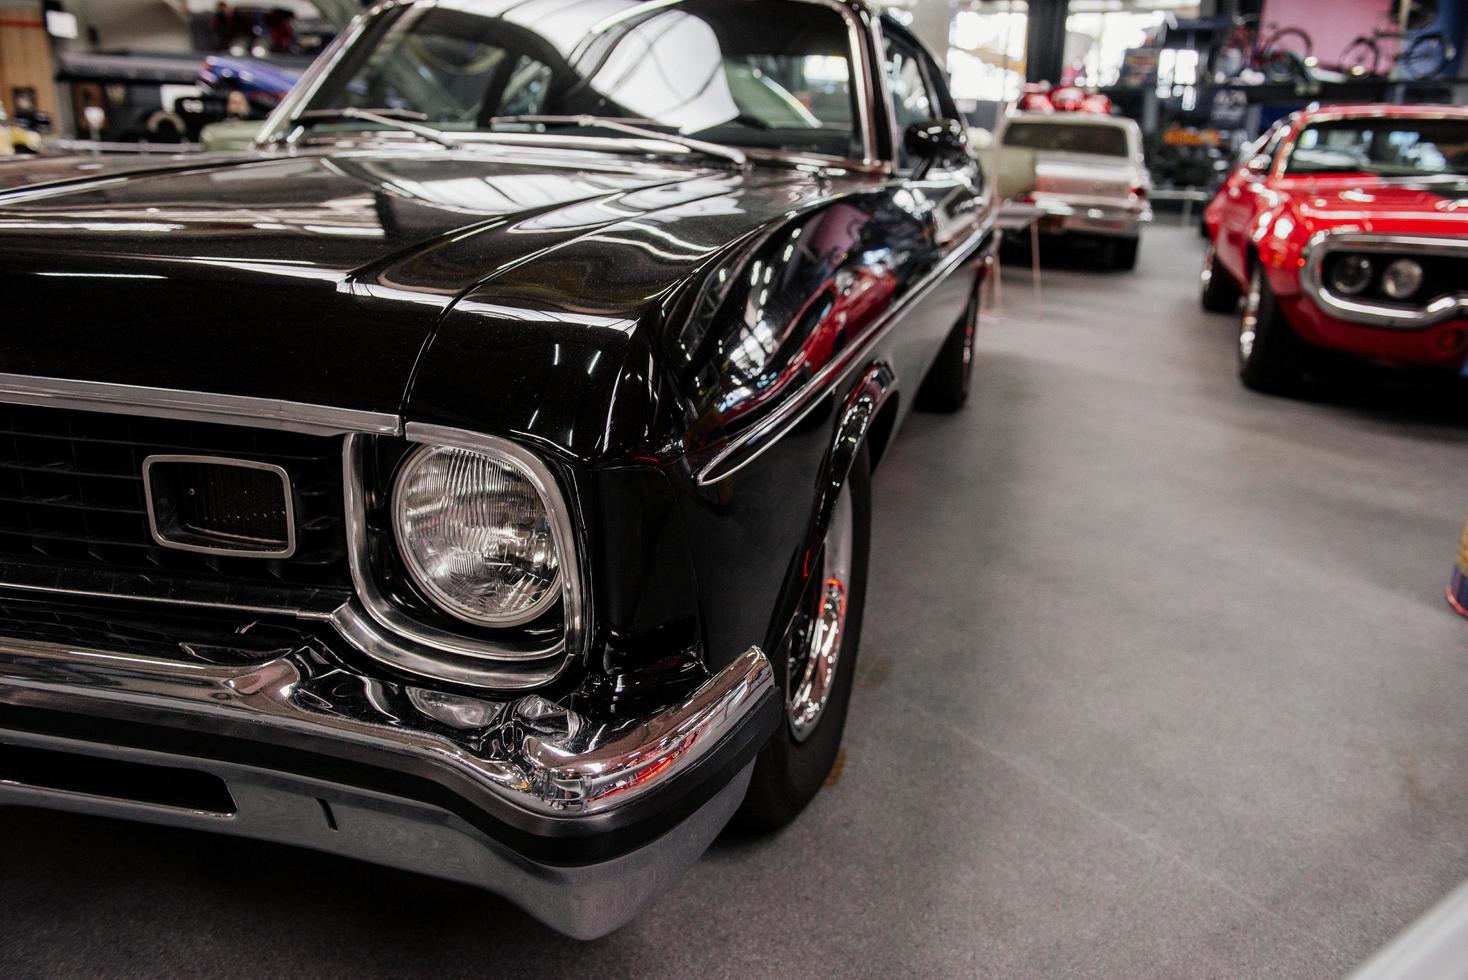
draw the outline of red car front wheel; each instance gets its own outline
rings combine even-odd
[[[1261,267],[1256,263],[1251,271],[1238,337],[1238,359],[1240,379],[1245,386],[1256,391],[1273,394],[1286,394],[1295,387],[1304,370],[1307,348],[1289,325]]]

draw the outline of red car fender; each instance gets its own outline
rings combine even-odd
[[[1303,264],[1302,254],[1311,234],[1311,223],[1298,214],[1289,198],[1270,193],[1274,202],[1257,216],[1250,238],[1254,251],[1276,295],[1283,297],[1293,296],[1301,292],[1299,271]]]

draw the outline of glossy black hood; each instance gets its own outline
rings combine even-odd
[[[0,333],[0,372],[234,393],[382,411],[399,411],[414,365],[444,311],[466,290],[595,227],[658,209],[708,177],[707,171],[569,153],[559,160],[482,152],[450,153],[436,150],[367,150],[277,158],[178,159],[157,165],[66,162],[0,169],[0,293],[7,307]]]

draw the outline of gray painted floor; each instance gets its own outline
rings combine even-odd
[[[1446,610],[1442,594],[1468,498],[1468,424],[1451,422],[1447,403],[1380,376],[1318,388],[1304,401],[1271,400],[1242,391],[1232,376],[1232,319],[1200,313],[1193,294],[1200,243],[1194,233],[1159,228],[1147,235],[1137,274],[1048,270],[1043,317],[1032,308],[1024,274],[1008,277],[1008,318],[985,325],[974,405],[954,418],[914,417],[876,478],[874,572],[857,692],[840,775],[797,824],[773,841],[722,840],[673,892],[621,933],[589,946],[560,940],[505,904],[469,889],[276,847],[65,816],[0,812],[0,975],[351,974],[677,976],[1340,976],[1468,875],[1468,625]]]

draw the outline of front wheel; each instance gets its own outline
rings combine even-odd
[[[1200,275],[1201,285],[1200,299],[1202,307],[1209,312],[1226,313],[1234,311],[1240,297],[1240,292],[1235,282],[1223,268],[1218,264],[1215,245],[1210,241],[1205,252],[1202,270]]]
[[[817,561],[818,574],[813,574],[774,661],[777,678],[783,677],[784,722],[756,760],[752,781],[734,823],[748,831],[769,832],[785,826],[800,813],[820,789],[835,762],[842,738],[854,676],[866,587],[870,533],[870,467],[868,450],[861,448],[834,507]]]
[[[1293,390],[1303,373],[1307,349],[1289,325],[1260,265],[1256,263],[1252,270],[1241,319],[1238,343],[1238,366],[1240,379],[1244,386],[1256,391],[1272,394],[1286,394]]]

